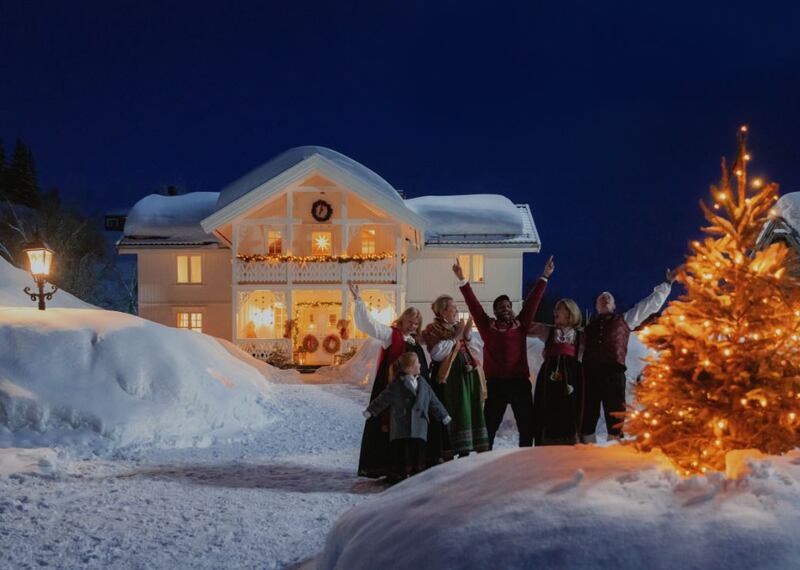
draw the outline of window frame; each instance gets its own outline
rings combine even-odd
[[[175,280],[175,284],[181,286],[193,286],[204,285],[204,268],[205,262],[203,253],[177,253],[174,258]],[[198,258],[200,265],[199,269],[200,277],[199,281],[192,281],[193,272],[192,267],[192,258],[194,257]],[[186,269],[187,281],[180,281],[180,269],[179,264],[182,257],[186,258]]]

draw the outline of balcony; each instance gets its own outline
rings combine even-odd
[[[239,284],[285,284],[289,282],[300,284],[326,284],[343,283],[349,280],[359,283],[392,284],[398,282],[398,269],[395,257],[372,261],[351,262],[323,261],[305,262],[289,261],[261,261],[234,259],[234,281]]]

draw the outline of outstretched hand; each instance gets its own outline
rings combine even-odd
[[[354,300],[358,300],[360,294],[359,290],[359,286],[351,281],[348,281],[347,283],[350,291],[354,299]]]
[[[455,333],[455,339],[458,340],[462,338],[464,334],[465,328],[466,330],[466,325],[465,321],[463,319],[459,320],[456,326]]]
[[[543,276],[548,279],[554,271],[555,267],[552,254],[548,259],[544,267],[543,272]]]
[[[452,267],[452,269],[455,275],[459,280],[459,281],[463,281],[464,280],[464,276],[463,269],[461,266],[458,258],[456,258],[456,262]]]

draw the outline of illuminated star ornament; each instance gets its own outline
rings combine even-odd
[[[328,251],[330,247],[330,241],[328,237],[324,235],[318,235],[315,239],[315,243],[318,250],[323,251]]]

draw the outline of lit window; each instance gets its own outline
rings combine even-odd
[[[468,312],[458,312],[458,319],[466,322],[470,317],[470,313]]]
[[[282,252],[282,232],[277,230],[268,230],[267,240],[267,244],[268,254],[273,255],[280,255]]]
[[[330,255],[332,248],[332,236],[331,232],[312,232],[311,238],[312,240],[312,255],[319,256]]]
[[[336,325],[339,319],[338,320],[338,315],[334,314],[329,314],[329,327],[334,328],[335,328]]]
[[[189,312],[179,311],[177,314],[177,328],[186,329],[198,332],[202,332],[203,320],[203,315],[199,312]]]
[[[458,258],[464,274],[465,279],[469,280],[474,283],[485,283],[484,264],[484,256],[481,254],[475,254],[473,255],[459,255]]]
[[[365,229],[367,228],[361,230],[361,252],[363,255],[372,254],[376,253],[376,229]]]
[[[202,256],[198,255],[177,255],[177,283],[202,283]]]

